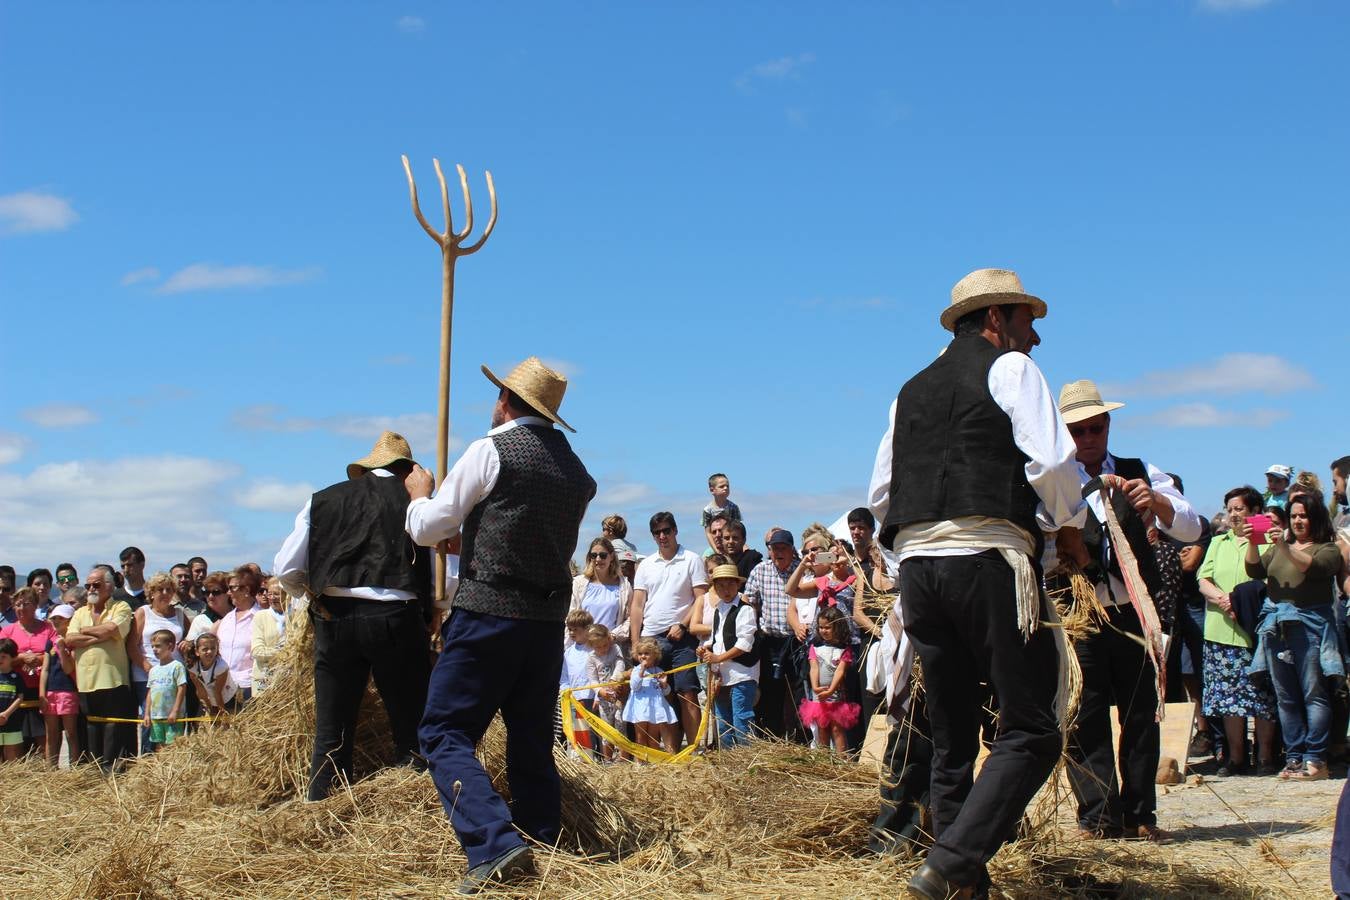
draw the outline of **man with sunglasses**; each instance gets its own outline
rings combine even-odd
[[[1132,606],[1104,521],[1106,513],[1099,487],[1114,491],[1111,502],[1150,594],[1156,598],[1162,587],[1162,579],[1146,532],[1150,524],[1180,542],[1196,541],[1201,535],[1202,521],[1166,473],[1140,459],[1115,456],[1108,451],[1111,412],[1124,406],[1118,402],[1104,402],[1095,383],[1084,379],[1062,386],[1058,406],[1074,441],[1083,494],[1091,510],[1082,534],[1090,562],[1084,567],[1109,623],[1074,645],[1084,679],[1076,727],[1069,744],[1069,778],[1078,801],[1079,830],[1082,837],[1122,837],[1156,841],[1164,838],[1156,823],[1156,773],[1160,755],[1160,729],[1155,717],[1158,700],[1155,673],[1142,643],[1143,628]],[[1118,776],[1109,718],[1112,704],[1116,706],[1121,724]]]
[[[880,445],[869,493],[872,511],[882,523],[880,546],[897,554],[904,631],[921,658],[933,747],[930,802],[935,842],[909,883],[909,894],[920,897],[987,896],[989,884],[986,863],[1013,834],[1026,807],[1061,755],[1061,703],[1065,699],[1062,630],[1050,627],[1054,614],[1039,588],[1042,533],[1059,531],[1061,552],[1081,557],[1081,543],[1074,544],[1084,513],[1072,446],[1043,375],[1027,354],[1040,341],[1032,322],[1047,313],[1044,301],[1024,291],[1016,272],[981,268],[957,282],[939,322],[955,336],[940,358],[904,384],[892,408],[890,426]],[[979,744],[977,720],[988,682],[1000,701],[1000,729],[978,779],[971,779]],[[897,724],[906,717],[908,691],[896,690],[887,716]],[[890,667],[892,685],[909,683],[904,663]]]

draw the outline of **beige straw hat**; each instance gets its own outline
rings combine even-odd
[[[560,417],[557,412],[567,387],[566,377],[548,367],[537,357],[531,356],[514,368],[504,379],[500,379],[484,364],[481,368],[486,377],[499,387],[512,391],[537,411],[555,423],[575,433],[575,429]]]
[[[1059,411],[1066,424],[1070,424],[1121,408],[1125,405],[1119,402],[1104,402],[1095,383],[1089,380],[1080,380],[1063,385],[1059,397]]]
[[[951,305],[941,313],[940,323],[947,331],[954,331],[956,321],[969,312],[990,306],[1006,304],[1030,304],[1034,318],[1043,318],[1047,312],[1047,305],[1039,298],[1024,292],[1018,275],[1011,270],[995,269],[980,269],[970,273],[956,283],[951,292]]]
[[[714,582],[721,579],[733,579],[743,583],[747,580],[741,576],[737,568],[734,564],[721,564],[714,568],[710,578],[710,582]]]
[[[369,455],[347,465],[348,479],[355,479],[362,476],[366,471],[377,468],[382,468],[394,462],[402,460],[414,462],[409,443],[402,435],[391,431],[384,431],[378,439]]]

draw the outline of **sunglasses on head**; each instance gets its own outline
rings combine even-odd
[[[1098,423],[1090,426],[1070,426],[1069,431],[1072,437],[1076,438],[1081,437],[1086,434],[1097,436],[1101,435],[1106,427],[1102,424]]]

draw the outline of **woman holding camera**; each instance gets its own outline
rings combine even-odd
[[[1296,495],[1288,504],[1289,536],[1281,529],[1272,527],[1264,544],[1254,541],[1252,523],[1244,518],[1234,522],[1234,533],[1248,541],[1245,551],[1245,571],[1250,577],[1265,580],[1268,602],[1263,609],[1260,631],[1277,700],[1286,751],[1286,765],[1279,777],[1288,780],[1322,780],[1328,778],[1327,753],[1332,712],[1328,679],[1345,674],[1338,646],[1333,608],[1335,578],[1341,573],[1342,560],[1334,539],[1329,513],[1319,497],[1311,492]]]

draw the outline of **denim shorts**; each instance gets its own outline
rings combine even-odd
[[[680,640],[670,641],[665,635],[658,635],[653,638],[661,648],[662,654],[660,666],[665,671],[697,661],[696,649],[698,641],[686,631]],[[677,693],[697,693],[700,689],[696,668],[693,668],[670,675],[668,680],[671,690]]]

